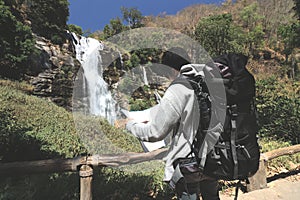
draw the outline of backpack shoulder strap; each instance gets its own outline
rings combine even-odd
[[[170,85],[169,87],[172,85],[176,84],[180,84],[185,86],[186,87],[190,89],[193,89],[193,87],[192,87],[190,82],[189,77],[182,75],[181,75],[175,79]]]

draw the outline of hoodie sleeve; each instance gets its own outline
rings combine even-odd
[[[178,84],[170,86],[161,100],[160,104],[155,106],[150,109],[150,119],[148,123],[138,123],[133,121],[127,122],[126,129],[130,131],[134,135],[143,141],[147,141],[152,142],[158,141],[164,139],[177,124],[179,122],[182,111],[186,102],[182,91],[184,86]]]

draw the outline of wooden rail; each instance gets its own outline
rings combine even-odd
[[[79,171],[80,181],[80,200],[92,200],[92,190],[93,168],[99,166],[118,166],[139,163],[152,160],[162,159],[167,151],[167,149],[159,149],[151,152],[143,153],[128,153],[112,155],[103,155],[83,156],[75,158],[69,159],[54,159],[35,161],[16,162],[4,163],[0,163],[0,177],[9,176],[23,175],[28,174],[45,173],[58,172],[74,172]]]
[[[54,159],[35,161],[13,162],[0,164],[0,176],[9,176],[30,174],[34,173],[65,172],[74,172],[79,170],[82,165],[88,165],[92,167],[103,166],[118,166],[139,163],[152,160],[162,159],[167,149],[160,149],[151,152],[143,153],[129,153],[109,155],[104,155],[82,156],[70,159]]]

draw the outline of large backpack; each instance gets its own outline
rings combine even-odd
[[[214,59],[214,63],[210,65],[210,72],[204,70],[206,76],[185,77],[180,78],[172,84],[180,83],[193,88],[198,100],[200,115],[200,121],[198,130],[192,146],[191,153],[196,161],[199,168],[207,175],[216,179],[231,180],[243,180],[254,174],[258,170],[260,153],[257,138],[258,124],[257,126],[256,110],[254,102],[255,92],[255,81],[253,77],[246,68],[247,60],[246,56],[239,54],[226,54]],[[208,84],[212,85],[221,83],[225,86],[226,98],[226,105],[222,105],[222,101],[218,100],[218,93],[209,90]],[[220,120],[218,114],[222,108],[225,113],[224,120]],[[221,74],[221,80],[215,78],[214,74]],[[218,105],[213,108],[212,104]]]

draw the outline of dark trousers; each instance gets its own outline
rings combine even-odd
[[[176,185],[176,194],[179,200],[199,200],[199,195],[201,192],[202,199],[205,200],[220,200],[219,195],[218,188],[218,184],[217,180],[203,180],[199,182],[187,183],[186,184],[185,179],[181,179]]]

